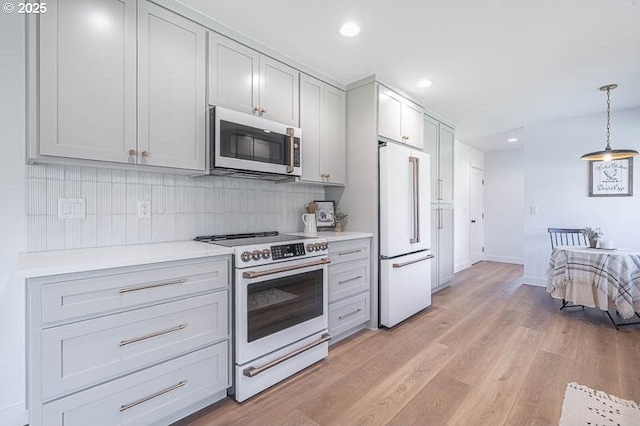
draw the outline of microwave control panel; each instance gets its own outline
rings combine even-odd
[[[302,256],[306,254],[303,242],[285,245],[273,246],[271,248],[271,256],[273,260],[278,260]]]

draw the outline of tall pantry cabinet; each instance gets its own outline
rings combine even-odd
[[[454,134],[453,129],[445,124],[425,114],[424,119],[424,135],[425,149],[431,156],[431,190],[432,250],[436,260],[432,268],[432,291],[437,291],[446,286],[453,279],[454,267],[454,234],[453,230],[454,222],[453,187],[453,156]]]

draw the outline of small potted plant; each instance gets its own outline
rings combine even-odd
[[[342,212],[338,210],[334,213],[335,224],[336,222],[335,231],[337,232],[341,232],[344,228],[346,224],[348,215],[348,213]]]
[[[596,248],[597,246],[598,241],[603,234],[600,228],[595,228],[585,227],[582,232],[589,240],[590,246],[592,248]]]

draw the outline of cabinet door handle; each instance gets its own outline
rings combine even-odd
[[[142,151],[141,154],[142,157],[148,157],[149,155],[148,151]]]
[[[351,312],[347,314],[342,315],[338,317],[340,320],[345,319],[352,316],[357,314],[363,310],[359,308],[355,311]]]
[[[177,331],[187,328],[187,324],[182,324],[175,327],[157,332],[156,332],[143,336],[127,340],[120,341],[119,346],[125,346],[134,343],[146,340],[152,338],[157,337]]]
[[[443,229],[443,210],[441,207],[439,210],[439,229]]]
[[[363,251],[363,249],[356,249],[354,250],[350,250],[342,252],[339,252],[338,255],[339,256],[345,255],[358,253]]]
[[[184,380],[170,387],[155,393],[147,396],[136,401],[128,404],[121,405],[120,412],[126,411],[126,410],[155,398],[170,392],[186,385],[188,381]]]
[[[261,108],[260,110],[261,114],[263,114],[267,112],[266,108]]]
[[[130,149],[128,152],[129,155],[131,156],[135,156],[137,153],[136,149]]]
[[[119,291],[121,294],[138,291],[149,289],[166,286],[180,284],[185,283],[188,279],[179,279],[175,280],[166,282],[158,283],[142,286],[137,287],[121,288]]]
[[[253,112],[258,112],[260,111],[260,107],[261,106],[257,105],[253,108]]]
[[[358,275],[358,276],[348,279],[341,281],[338,282],[338,284],[342,284],[353,281],[357,280],[362,278],[362,276]]]

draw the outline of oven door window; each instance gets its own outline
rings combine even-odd
[[[289,154],[289,149],[288,136],[272,132],[267,132],[263,130],[221,120],[220,123],[220,155],[225,157],[282,165],[286,165]]]
[[[323,315],[323,269],[248,285],[247,291],[248,333],[248,343],[312,319]]]

